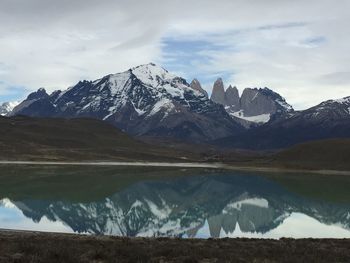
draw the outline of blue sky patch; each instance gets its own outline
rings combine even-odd
[[[230,78],[234,72],[231,71],[213,70],[210,65],[213,64],[213,59],[212,54],[218,52],[226,52],[233,49],[233,47],[214,43],[207,40],[199,40],[177,39],[169,37],[163,39],[162,44],[162,51],[163,57],[160,63],[171,72],[174,72],[180,74],[190,82],[193,78],[197,78],[201,83],[203,85],[212,85],[216,79],[220,77],[224,79],[224,80]],[[210,66],[210,72],[203,69]]]
[[[23,86],[6,85],[8,84],[4,83],[6,82],[0,81],[0,87],[6,87],[0,95],[0,103],[11,101],[14,101],[19,100],[24,98],[22,97],[28,95],[27,92],[27,88]]]

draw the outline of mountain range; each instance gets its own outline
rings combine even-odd
[[[196,78],[190,84],[185,80],[152,63],[133,68],[121,73],[111,74],[94,81],[82,81],[64,91],[55,91],[49,95],[44,88],[32,93],[12,110],[4,104],[6,109],[1,111],[3,115],[11,116],[18,115],[25,115],[33,117],[53,117],[68,118],[87,117],[103,120],[131,135],[140,138],[151,138],[175,140],[188,142],[213,144],[222,147],[262,150],[283,148],[307,141],[332,138],[345,138],[350,137],[350,97],[337,100],[329,100],[309,109],[302,111],[296,111],[282,96],[268,88],[245,88],[240,96],[237,88],[230,85],[225,91],[223,82],[221,78],[215,81],[210,98]]]
[[[216,142],[219,145],[227,147],[251,149],[272,149],[285,148],[303,142],[333,138],[350,138],[350,97],[337,100],[330,100],[323,102],[318,105],[303,111],[295,112],[288,117],[275,119],[255,129],[251,129],[244,133],[226,138],[220,139]]]
[[[242,131],[243,127],[232,120],[223,107],[209,99],[199,90],[194,89],[185,80],[170,73],[166,70],[153,64],[146,64],[121,73],[109,75],[94,81],[83,81],[64,91],[56,91],[48,95],[44,89],[40,89],[30,95],[12,111],[10,115],[25,115],[33,117],[63,117],[67,118],[78,117],[91,117],[107,121],[125,132],[134,136],[153,136],[177,138],[195,141],[207,141],[228,136]]]

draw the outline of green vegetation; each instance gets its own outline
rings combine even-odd
[[[310,142],[298,145],[282,151],[273,156],[272,165],[275,165],[289,168],[325,170],[346,170],[350,171],[350,139],[333,139],[331,140],[326,140]]]
[[[2,133],[0,137],[0,159],[5,160],[50,160],[48,161],[63,160],[77,161],[84,160],[105,160],[134,161],[141,160],[164,161],[176,161],[183,160],[184,155],[188,159],[196,158],[193,154],[178,151],[168,148],[149,145],[140,141],[134,139],[116,128],[105,122],[93,119],[82,119],[32,118],[20,116],[10,118],[0,117],[0,129]]]
[[[177,141],[171,141],[166,138],[142,138],[144,142],[131,137],[108,123],[93,119],[82,119],[32,118],[20,116],[10,118],[0,117],[0,128],[2,132],[0,139],[0,160],[71,161],[133,161],[184,162],[188,161],[201,162],[220,162],[235,166],[258,167],[269,167],[308,170],[337,170],[350,171],[350,139],[339,139],[316,141],[297,145],[279,152],[256,152],[233,149],[229,150],[219,149],[206,144],[196,145],[187,144]]]

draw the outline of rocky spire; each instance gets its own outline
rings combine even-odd
[[[244,112],[245,116],[254,116],[264,114],[272,114],[276,113],[277,110],[279,105],[276,101],[276,98],[272,97],[265,93],[263,89],[251,88],[246,88],[243,92],[240,100],[241,106],[241,108]]]
[[[224,86],[223,82],[221,78],[218,78],[215,82],[213,88],[213,90],[211,96],[211,100],[212,100],[217,103],[224,105],[225,105],[225,93]]]
[[[232,87],[231,84],[227,89],[225,93],[225,105],[230,107],[235,111],[239,111],[240,109],[240,99],[238,90],[236,87]]]
[[[193,79],[190,85],[192,89],[196,90],[200,92],[208,98],[208,95],[206,91],[202,88],[200,83],[197,79]]]

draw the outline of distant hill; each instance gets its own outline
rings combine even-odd
[[[160,160],[176,160],[183,157],[185,153],[180,153],[174,150],[153,146],[147,144],[136,140],[108,123],[99,120],[82,118],[74,119],[46,118],[34,118],[22,116],[10,117],[0,117],[0,128],[1,132],[0,141],[0,159],[5,160],[94,160],[151,160],[155,161]]]
[[[143,141],[137,140],[104,121],[84,118],[65,119],[57,118],[33,118],[24,116],[6,117],[0,117],[0,129],[2,133],[0,137],[0,160],[32,160],[55,161],[90,161],[169,161],[179,162],[190,161],[221,162],[236,166],[276,167],[296,169],[335,170],[350,170],[350,139],[336,139],[316,141],[300,144],[278,152],[246,151],[216,149],[204,144],[200,145],[191,145],[150,139]]]
[[[274,165],[283,166],[289,168],[314,169],[321,170],[319,169],[334,170],[350,170],[350,139],[331,139],[329,140],[324,140],[305,143],[294,146],[288,149],[282,151],[274,155],[272,163]]]

